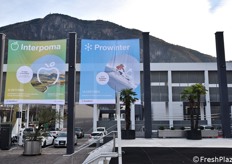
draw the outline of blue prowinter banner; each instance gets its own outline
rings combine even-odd
[[[81,53],[80,76],[80,93],[79,104],[115,104],[115,93],[127,88],[132,88],[137,94],[136,98],[140,99],[135,103],[139,104],[141,102],[140,83],[140,54],[139,39],[117,40],[91,40],[83,39],[81,42]]]

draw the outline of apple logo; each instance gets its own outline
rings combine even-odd
[[[19,45],[17,41],[16,41],[11,44],[11,48],[13,51],[17,51],[19,47]]]
[[[47,92],[50,87],[51,91],[52,92],[62,86],[65,86],[65,63],[63,59],[55,55],[51,54],[47,54],[37,59],[31,64],[31,68],[33,71],[33,77],[31,81],[31,85],[38,91],[43,93]],[[62,93],[63,91],[63,87],[62,88]]]
[[[39,82],[46,85],[47,86],[53,85],[56,84],[56,83],[59,79],[59,71],[55,66],[55,62],[51,62],[50,64],[45,64],[46,67],[42,67],[38,69],[37,74],[37,78]]]

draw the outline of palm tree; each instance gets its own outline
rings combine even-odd
[[[198,128],[199,113],[200,109],[200,101],[201,95],[205,95],[207,91],[205,88],[202,84],[196,83],[198,84],[195,84],[185,88],[182,92],[181,94],[182,94],[181,98],[189,101],[190,114],[191,124],[191,130],[197,130]],[[194,115],[196,115],[196,116],[194,120]],[[194,121],[195,119],[195,124],[194,125]]]
[[[121,90],[120,97],[120,101],[122,101],[125,106],[126,120],[126,130],[129,130],[130,128],[131,123],[130,116],[131,115],[130,112],[131,103],[133,103],[137,100],[139,99],[135,97],[134,96],[138,95],[133,91],[132,87],[131,89],[125,89]]]

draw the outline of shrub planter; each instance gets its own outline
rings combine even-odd
[[[183,130],[172,130],[166,129],[164,130],[158,130],[158,137],[161,138],[181,138],[185,137],[185,131]]]
[[[42,151],[41,145],[41,141],[33,141],[28,140],[24,141],[24,150],[23,155],[41,155],[41,149]]]
[[[194,140],[198,140],[202,139],[201,130],[187,130],[186,133],[186,138],[189,139]]]
[[[124,139],[135,139],[135,130],[121,130],[121,138]]]
[[[218,130],[201,130],[202,137],[209,138],[214,138],[218,137]]]

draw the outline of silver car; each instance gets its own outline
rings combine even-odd
[[[54,147],[67,147],[67,132],[63,131],[62,131],[58,133],[57,137],[54,141]],[[74,137],[74,145],[77,145],[77,138],[75,134]]]
[[[79,127],[75,127],[74,130],[77,137],[78,138],[83,138],[84,137],[84,133],[83,129]]]

